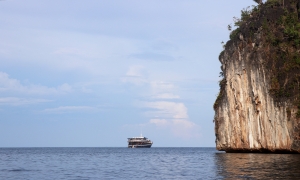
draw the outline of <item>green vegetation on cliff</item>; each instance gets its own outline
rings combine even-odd
[[[236,29],[230,32],[230,40],[225,44],[225,49],[233,43],[240,42],[241,38],[248,43],[253,45],[253,51],[259,50],[260,55],[264,60],[264,64],[271,76],[269,92],[277,102],[283,102],[288,100],[294,104],[298,108],[297,117],[300,118],[300,0],[269,0],[266,2],[256,1],[259,5],[246,8],[241,11],[241,18],[234,18]],[[225,84],[224,86],[225,78],[220,81],[220,93],[214,105],[215,110],[224,92]],[[231,30],[230,24],[227,29]],[[222,56],[223,52],[219,55]]]

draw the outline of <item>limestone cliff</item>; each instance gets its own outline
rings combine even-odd
[[[216,146],[218,150],[229,152],[271,152],[300,153],[300,39],[300,16],[299,9],[300,5],[298,0],[270,0],[264,3],[250,9],[243,9],[241,19],[237,19],[235,23],[237,27],[230,35],[231,39],[226,43],[224,51],[220,54],[219,59],[221,63],[221,74],[224,78],[220,82],[220,92],[214,106],[215,112],[215,116],[214,120],[215,124]]]

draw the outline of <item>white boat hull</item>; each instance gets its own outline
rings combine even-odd
[[[128,145],[128,148],[151,148],[152,144],[148,144],[150,145]]]

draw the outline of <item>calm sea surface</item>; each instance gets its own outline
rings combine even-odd
[[[66,179],[79,180],[102,179],[300,179],[300,155],[294,154],[229,154],[218,152],[213,148],[154,148],[147,149],[109,148],[0,148],[0,180],[24,180],[47,179],[51,180]]]

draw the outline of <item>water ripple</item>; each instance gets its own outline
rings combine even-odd
[[[297,167],[300,163],[300,156],[296,154],[291,155],[287,154],[229,154],[217,152],[214,148],[161,148],[139,149],[117,148],[0,148],[0,179],[14,180],[17,179],[27,180],[36,179],[73,179],[87,180],[100,179],[206,179],[277,179],[275,178],[294,179],[300,177],[300,169]]]

